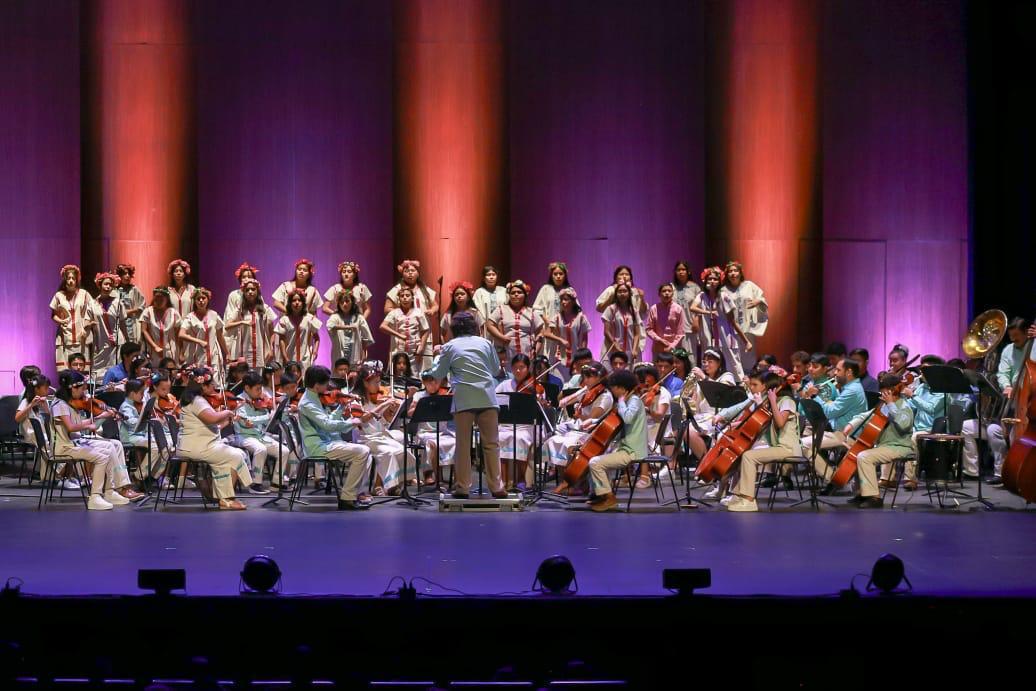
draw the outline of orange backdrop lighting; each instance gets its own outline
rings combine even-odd
[[[395,241],[396,259],[419,258],[423,278],[432,288],[437,277],[443,275],[443,311],[448,306],[447,285],[461,278],[475,283],[486,261],[506,266],[508,244],[505,223],[505,174],[506,170],[503,81],[504,54],[501,21],[501,4],[496,0],[399,0],[396,4],[396,120]]]
[[[818,8],[814,0],[735,0],[713,5],[714,19],[725,30],[721,45],[723,70],[712,77],[723,82],[724,100],[718,105],[721,137],[720,152],[723,195],[722,228],[715,228],[709,254],[714,262],[730,257],[744,263],[747,278],[764,288],[773,318],[760,348],[785,360],[792,351],[814,340],[817,319],[820,266],[811,259],[817,253],[817,162],[818,158],[817,59]]]
[[[173,257],[182,256],[196,266],[193,237],[196,219],[192,178],[194,165],[187,0],[90,0],[84,8],[85,69],[84,160],[84,261],[88,274],[124,261],[137,266],[137,283],[145,291],[166,280],[166,265]]]

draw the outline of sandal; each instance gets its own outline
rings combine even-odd
[[[236,499],[220,499],[218,502],[218,506],[219,510],[236,511],[243,511],[247,508],[243,503]]]
[[[386,494],[385,490],[383,486],[379,486],[374,489],[374,496],[382,497]]]

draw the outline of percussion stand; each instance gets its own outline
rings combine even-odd
[[[963,371],[955,367],[943,365],[929,365],[924,368],[924,378],[933,393],[940,393],[944,395],[943,403],[944,415],[948,423],[948,394],[954,394],[973,395],[971,384]],[[972,503],[979,503],[987,510],[995,510],[995,505],[983,497],[983,485],[981,463],[980,461],[977,483],[977,496],[973,497],[959,490],[951,490],[947,487],[947,494],[965,497],[964,501],[958,503],[960,507]],[[976,405],[977,423],[977,435],[976,444],[981,441],[984,428],[980,405]],[[981,383],[985,380],[979,379],[979,395],[981,395]]]

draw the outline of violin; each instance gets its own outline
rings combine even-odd
[[[518,393],[534,393],[538,396],[542,396],[545,395],[545,389],[537,380],[530,378],[528,378],[522,382],[515,391]]]
[[[844,487],[856,474],[859,454],[876,446],[881,435],[890,421],[880,410],[885,404],[883,400],[873,409],[869,415],[853,433],[859,433],[854,442],[838,466],[830,482],[837,487]],[[909,386],[914,382],[915,376],[912,372],[906,372],[900,384],[894,389],[897,395],[905,388]]]
[[[592,405],[595,400],[604,392],[605,386],[603,382],[601,382],[588,389],[580,401],[579,408],[586,408]]]
[[[341,389],[329,389],[319,397],[322,404],[326,407],[332,407],[340,404],[344,405],[348,405],[353,402],[358,400],[358,397]]]
[[[237,396],[220,390],[210,395],[206,395],[205,399],[214,410],[219,410],[224,409],[232,411],[236,410],[244,401]]]
[[[258,410],[264,410],[272,412],[275,407],[275,402],[272,396],[263,396],[258,399],[252,399],[251,403],[254,408]]]
[[[181,407],[179,401],[170,395],[169,396],[157,397],[155,407],[162,413],[168,415],[179,416],[181,413]]]
[[[82,413],[95,417],[99,416],[106,413],[110,413],[113,419],[120,420],[124,419],[124,416],[114,409],[111,408],[97,398],[85,398],[71,399],[69,403],[70,407]]]

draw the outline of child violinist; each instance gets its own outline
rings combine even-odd
[[[633,369],[638,381],[638,387],[637,392],[645,406],[646,414],[646,428],[649,451],[653,453],[664,453],[664,449],[651,448],[657,436],[659,426],[663,418],[668,415],[671,404],[671,395],[668,389],[661,383],[658,369],[651,364],[642,364]],[[636,484],[637,489],[643,489],[651,486],[650,468],[644,464]]]
[[[531,457],[533,438],[533,424],[499,424],[499,446],[505,487],[510,492],[524,488],[529,461]],[[507,393],[522,393],[534,395],[542,399],[544,395],[544,388],[533,379],[531,371],[531,361],[527,355],[518,352],[511,360],[511,377],[500,383],[496,388],[499,405],[509,405],[511,400]]]
[[[159,441],[144,428],[138,429],[145,404],[144,398],[147,391],[147,383],[138,379],[129,379],[125,385],[126,397],[119,409],[121,417],[119,424],[120,440],[124,446],[131,446],[140,451],[143,457],[138,464],[138,475],[142,476],[149,471],[152,478],[158,478],[163,475],[167,459],[159,451]],[[161,433],[165,436],[166,448],[172,449],[174,444],[163,414],[159,412],[156,404],[152,419],[160,421]],[[168,378],[161,374],[155,374],[151,380],[153,387],[156,380],[160,379],[168,383]],[[148,441],[150,435],[150,447]]]
[[[403,463],[413,463],[413,455],[403,446],[403,432],[389,429],[402,401],[391,396],[381,399],[381,370],[366,363],[359,370],[353,392],[358,398],[364,414],[360,419],[359,440],[370,449],[372,458],[377,468],[378,484],[374,494],[381,496],[387,494],[396,495],[400,493],[401,475],[403,471]]]
[[[297,462],[298,458],[291,454],[288,448],[269,433],[269,425],[272,419],[275,405],[273,398],[263,395],[263,377],[258,371],[250,371],[243,377],[243,404],[238,407],[234,424],[235,430],[240,436],[242,445],[251,455],[251,471],[253,482],[248,489],[254,494],[266,494],[262,481],[267,459],[273,460],[273,466],[271,470],[272,484],[276,486],[282,484],[276,478],[289,474],[289,465]]]
[[[424,444],[425,454],[422,469],[424,473],[424,485],[433,487],[437,482],[437,469],[445,465],[452,465],[456,443],[455,433],[451,423],[441,422],[420,422],[417,429],[417,440]],[[427,372],[422,374],[421,379],[424,388],[413,395],[411,404],[407,413],[408,417],[413,416],[420,401],[427,397],[443,395],[440,390],[442,382],[434,376]]]

